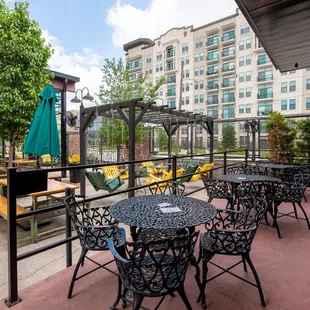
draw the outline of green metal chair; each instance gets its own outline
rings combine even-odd
[[[85,170],[84,173],[96,191],[100,190],[106,190],[110,193],[115,191],[117,189],[125,183],[120,179],[121,174],[120,174],[115,177],[110,179],[106,179],[104,174],[100,171],[92,172]]]
[[[185,191],[185,187],[184,183],[189,183],[192,179],[193,175],[196,171],[199,166],[200,165],[196,164],[192,166],[187,166],[187,167],[182,174],[181,177],[176,180],[176,186],[178,191],[178,195],[183,195],[183,194]],[[183,178],[182,176],[183,174]]]

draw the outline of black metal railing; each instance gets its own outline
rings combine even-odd
[[[72,241],[78,239],[78,235],[72,235],[71,226],[71,222],[68,214],[66,212],[65,230],[66,238],[29,251],[21,254],[17,254],[17,221],[28,217],[66,208],[64,204],[60,204],[54,205],[40,209],[26,212],[21,214],[16,214],[17,184],[19,173],[16,168],[8,168],[7,174],[8,180],[8,192],[7,196],[8,204],[8,215],[7,219],[8,233],[8,297],[5,304],[12,306],[21,301],[18,295],[18,262],[62,245],[66,244],[66,266],[69,267],[72,265]],[[178,165],[178,161],[190,158],[202,158],[202,162],[214,162],[215,158],[223,158],[223,165],[217,167],[210,170],[209,175],[212,180],[214,171],[223,169],[223,173],[226,174],[227,167],[236,165],[243,162],[247,163],[248,159],[248,151],[244,149],[245,155],[232,157],[237,160],[244,159],[234,164],[227,164],[229,154],[239,151],[226,151],[187,156],[176,156],[151,159],[154,161],[167,161],[169,169],[173,170],[173,178],[170,180],[176,185],[176,172]],[[107,166],[122,165],[126,164],[131,165],[142,163],[150,159],[121,162],[107,163],[102,163],[90,165],[79,165],[67,167],[42,169],[36,169],[22,172],[25,174],[29,173],[29,177],[33,171],[57,172],[77,170],[81,172],[85,169],[107,167]],[[106,194],[94,195],[85,199],[86,204],[96,200],[133,192],[140,189],[148,188],[149,185],[140,185]],[[191,195],[199,191],[204,190],[204,186],[189,192],[185,195]],[[66,196],[70,195],[70,189],[66,188]],[[188,175],[199,174],[197,172]],[[168,182],[166,180],[157,183]],[[129,178],[134,177],[129,175]]]

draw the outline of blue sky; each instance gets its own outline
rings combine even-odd
[[[234,13],[236,9],[235,0],[114,0],[28,0],[29,4],[30,17],[38,22],[47,41],[51,43],[55,51],[49,62],[51,69],[71,75],[79,77],[80,81],[78,87],[88,86],[92,94],[99,92],[102,76],[101,69],[105,58],[124,57],[123,44],[141,37],[153,39],[158,37],[170,28],[193,25],[197,27]],[[7,4],[12,7],[14,0],[6,0]]]

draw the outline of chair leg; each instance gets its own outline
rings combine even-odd
[[[133,303],[132,310],[139,310],[141,305],[144,298],[144,296],[139,294],[133,294]]]
[[[192,310],[192,308],[189,302],[184,289],[184,283],[182,283],[179,287],[177,291],[182,299],[183,301],[186,306],[187,310]]]
[[[207,277],[208,269],[207,264],[208,262],[204,259],[203,259],[202,263],[203,269],[202,267],[203,271],[201,272],[203,272],[201,288],[199,297],[198,297],[197,301],[200,301],[201,299],[201,303],[204,310],[205,309],[207,308],[206,300],[205,287],[206,289]]]
[[[72,278],[70,285],[70,286],[69,290],[68,295],[69,300],[72,296],[72,293],[74,285],[79,268],[82,263],[87,252],[87,250],[83,248],[79,259],[76,265]]]
[[[86,250],[85,254],[81,263],[82,268],[84,266],[85,258],[86,254],[87,255],[88,250]]]
[[[111,306],[110,307],[111,310],[117,309],[116,308],[116,307],[118,304],[122,296],[121,291],[122,293],[122,283],[121,278],[122,277],[118,276],[118,290],[116,299],[113,305]]]
[[[302,206],[301,202],[298,202],[298,204],[303,213],[305,217],[306,222],[307,222],[308,228],[310,231],[310,226],[309,219],[307,215],[307,214]]]
[[[261,301],[261,305],[264,307],[266,307],[266,306],[262,289],[258,275],[250,258],[249,252],[244,255],[244,257],[246,260],[252,271],[255,278],[256,282],[260,297]]]
[[[307,201],[305,193],[304,196],[303,196],[306,203]]]
[[[247,270],[246,259],[244,255],[242,255],[243,267],[245,272],[247,272]]]
[[[213,199],[214,198],[209,198],[208,201],[208,203],[211,203]]]
[[[295,218],[297,219],[298,218],[297,211],[295,203],[296,202],[292,202],[294,210]]]
[[[201,256],[200,256],[197,261],[194,255],[193,255],[191,259],[191,265],[193,265],[195,267],[196,271],[195,277],[199,291],[201,290],[200,273],[199,263],[198,262],[200,258],[201,260]]]
[[[278,235],[278,238],[281,238],[280,230],[278,225],[277,220],[278,208],[279,204],[274,204],[274,208],[273,221],[273,226],[276,227]]]

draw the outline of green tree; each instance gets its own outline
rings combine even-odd
[[[0,105],[0,138],[10,142],[10,164],[12,160],[14,144],[23,141],[37,106],[39,102],[38,97],[44,86],[48,82],[49,76],[47,72],[48,66],[48,61],[53,51],[50,45],[46,43],[42,35],[41,29],[36,21],[30,19],[28,11],[28,2],[16,2],[12,11],[7,7],[4,0],[0,0]]]
[[[235,149],[236,147],[236,142],[237,142],[235,129],[234,126],[232,126],[228,125],[230,126],[225,126],[222,131],[222,148],[225,150],[231,149]]]
[[[165,83],[165,79],[163,76],[158,83],[154,84],[151,81],[146,88],[145,83],[148,77],[147,75],[137,73],[138,71],[131,72],[129,69],[129,63],[125,63],[122,58],[117,59],[113,58],[111,59],[106,59],[102,69],[103,76],[99,96],[102,102],[118,102],[138,98],[142,98],[145,102],[150,102],[154,101],[157,96],[157,92],[161,86]],[[134,76],[137,75],[137,78]]]
[[[270,160],[281,163],[289,162],[291,160],[291,156],[293,149],[296,132],[295,132],[294,128],[290,128],[289,124],[285,118],[280,112],[270,111],[268,119],[265,125],[266,133],[268,134],[267,139],[267,144],[270,150]]]
[[[160,128],[158,128],[157,131],[157,137],[156,139],[157,145],[159,148],[160,149],[166,149],[168,145],[168,137],[164,129]]]
[[[310,119],[305,119],[307,120],[298,120],[294,122],[296,129],[296,144],[297,156],[306,157],[308,157],[307,158],[309,162],[310,156]]]

